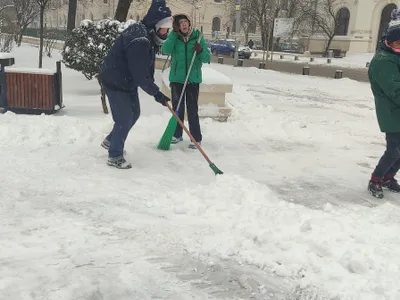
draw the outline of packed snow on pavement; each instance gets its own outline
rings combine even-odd
[[[339,80],[283,74],[271,71],[211,64],[210,67],[228,76],[234,82],[234,91],[226,97],[233,109],[233,116],[224,123],[208,119],[202,120],[203,148],[224,174],[216,177],[198,151],[187,149],[188,139],[166,152],[157,150],[156,146],[170,117],[169,111],[140,90],[142,115],[126,141],[127,158],[133,165],[132,170],[117,170],[106,166],[107,153],[99,145],[112,126],[111,115],[103,115],[97,83],[70,69],[63,68],[64,109],[52,116],[15,115],[9,112],[0,116],[1,161],[0,194],[0,299],[175,299],[289,299],[304,299],[314,291],[322,299],[392,300],[400,298],[400,279],[399,196],[386,193],[384,201],[371,199],[366,190],[370,174],[384,150],[384,136],[379,132],[371,93],[367,84],[344,79]],[[37,67],[37,48],[25,45],[13,51],[17,67]],[[53,59],[44,58],[44,68],[54,68],[60,54],[54,53]],[[157,83],[162,76],[156,71]]]
[[[335,66],[344,68],[361,69],[367,69],[366,65],[371,61],[375,53],[350,53],[345,56],[341,58],[331,58],[331,63],[327,63],[327,58],[321,57],[314,57],[314,61],[310,63],[310,58],[298,53],[282,53],[284,52],[277,53],[273,53],[269,52],[269,59],[271,59],[271,55],[273,55],[273,61],[278,61],[298,63],[311,65],[316,65]],[[258,50],[252,52],[251,59],[256,59],[263,60],[263,52]],[[293,58],[298,55],[298,59],[296,62]],[[279,58],[283,54],[283,59]],[[265,58],[268,56],[265,54]]]

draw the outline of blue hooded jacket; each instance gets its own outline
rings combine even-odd
[[[159,88],[154,82],[155,45],[153,38],[156,23],[163,19],[171,16],[171,11],[166,5],[164,0],[153,0],[152,4],[148,12],[141,22],[133,24],[123,31],[120,36],[116,39],[111,49],[105,58],[101,67],[99,76],[102,83],[106,88],[128,93],[136,92],[138,87],[142,88],[146,93],[153,96],[159,92]]]

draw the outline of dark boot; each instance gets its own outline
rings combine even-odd
[[[383,180],[383,179],[372,176],[371,180],[369,182],[368,186],[368,190],[372,196],[376,197],[377,198],[383,198],[384,196],[382,188]]]
[[[382,186],[393,192],[398,193],[400,192],[400,186],[395,178],[391,178],[389,179],[384,181]]]

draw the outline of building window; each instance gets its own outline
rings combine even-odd
[[[103,3],[106,4],[108,3],[108,0],[103,0]]]
[[[214,17],[212,21],[212,31],[220,31],[221,23],[221,21],[219,17]]]
[[[103,14],[103,19],[107,19],[108,18],[108,14],[106,13]]]
[[[222,0],[214,0],[215,3],[222,3]]]
[[[347,8],[343,7],[338,11],[336,16],[337,18],[337,25],[335,29],[335,35],[340,36],[347,36],[348,32],[349,23],[350,17],[350,12]]]

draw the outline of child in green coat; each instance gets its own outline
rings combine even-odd
[[[210,53],[207,44],[202,36],[199,44],[197,41],[201,34],[199,30],[192,28],[190,18],[185,14],[178,14],[173,17],[173,32],[171,32],[162,47],[162,52],[171,56],[171,64],[169,78],[171,90],[173,109],[178,112],[179,118],[184,122],[185,108],[185,101],[186,105],[190,132],[195,140],[201,145],[202,137],[198,113],[198,108],[199,86],[202,81],[202,64],[210,62]],[[196,57],[189,76],[187,85],[184,92],[184,96],[179,107],[178,106],[179,99],[183,89],[184,83],[188,73],[190,64],[194,53],[196,53]],[[183,132],[182,127],[178,125],[175,132],[172,142],[175,144],[183,140],[182,136]],[[190,143],[189,148],[195,149],[194,143]]]

